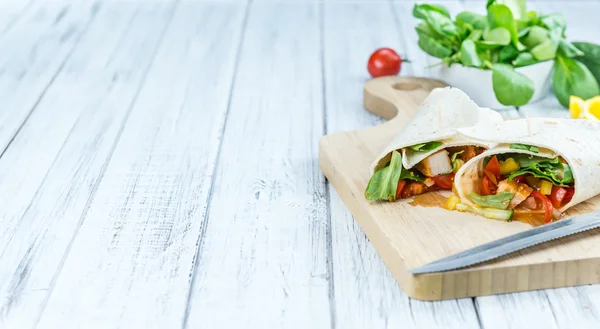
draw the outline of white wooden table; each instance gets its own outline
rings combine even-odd
[[[0,225],[0,329],[59,328],[371,328],[598,328],[600,324],[600,285],[436,302],[422,302],[406,297],[336,193],[325,180],[317,165],[319,137],[327,133],[360,128],[382,122],[362,109],[362,87],[367,78],[366,63],[371,51],[382,46],[393,47],[413,62],[403,66],[401,74],[426,76],[424,57],[416,45],[411,1],[185,1],[96,1],[2,0],[0,7]],[[584,0],[564,2],[548,0],[530,4],[546,12],[564,11],[569,21],[567,32],[571,40],[600,42],[600,1]],[[540,103],[517,110],[502,111],[507,117],[567,114],[552,97]],[[483,11],[484,1],[447,1],[447,6],[455,13],[465,8]]]

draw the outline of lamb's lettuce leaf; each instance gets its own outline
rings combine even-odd
[[[398,182],[403,179],[408,179],[423,182],[425,178],[417,171],[404,169],[402,163],[402,155],[397,151],[393,151],[390,163],[388,165],[374,173],[369,182],[365,191],[365,198],[369,200],[382,200],[395,201]]]
[[[511,150],[512,149],[520,149],[525,150],[536,153],[539,153],[539,149],[537,146],[521,144],[519,143],[514,143],[510,145]]]
[[[523,154],[514,154],[512,157],[519,163],[521,169],[511,174],[508,178],[509,181],[518,176],[525,174],[530,174],[537,178],[547,179],[555,185],[560,186],[566,186],[574,181],[571,169],[568,164],[563,164],[558,157],[550,159]]]
[[[415,151],[422,152],[426,152],[434,150],[438,148],[444,144],[441,142],[436,141],[432,141],[432,142],[423,143],[410,146],[409,148]]]

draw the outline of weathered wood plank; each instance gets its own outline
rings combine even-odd
[[[206,232],[202,241],[189,311],[188,328],[330,328],[330,322],[326,235],[327,213],[323,176],[318,167],[318,141],[323,132],[323,113],[319,3],[309,4],[255,3],[251,5],[218,166],[213,187]]]
[[[14,198],[3,207],[3,213],[12,215],[1,219],[6,222],[0,228],[3,237],[0,241],[0,296],[6,297],[0,299],[0,328],[34,328],[44,307],[65,253],[80,224],[80,218],[102,174],[153,56],[169,16],[168,7],[163,4],[140,6],[131,3],[104,6],[60,74],[56,77],[35,111],[2,159],[2,190],[6,189],[6,194],[22,188],[35,195],[32,200],[24,197]],[[24,164],[28,164],[28,176],[46,177],[38,188],[39,180],[19,184]]]
[[[180,328],[183,322],[193,269],[218,147],[226,112],[244,9],[244,5],[228,5],[205,2],[181,2],[177,7],[159,50],[100,183],[53,287],[39,323],[39,328],[64,328],[66,322],[71,327],[126,328]],[[138,27],[154,30],[150,25],[158,23],[149,18]],[[132,52],[129,61],[140,55]],[[134,63],[128,62],[122,67],[130,67]]]
[[[0,99],[6,99],[7,103],[0,113],[0,152],[10,142],[17,130],[54,77],[61,64],[66,59],[39,53],[33,50],[48,51],[57,51],[66,57],[76,41],[67,41],[70,34],[79,33],[90,17],[91,6],[85,5],[72,7],[62,20],[64,26],[60,29],[48,31],[46,37],[39,37],[51,22],[47,22],[47,16],[51,21],[64,10],[65,5],[52,4],[47,7],[42,5],[36,9],[37,22],[26,28],[22,36],[11,35],[8,44],[14,46],[13,52],[5,52],[4,62],[0,66],[5,69],[0,79]],[[15,200],[0,213],[0,242],[5,246],[14,228],[18,223],[18,217],[22,215],[48,170],[77,117],[80,110],[75,108],[68,108],[51,114],[53,121],[49,121],[47,117],[33,116],[35,120],[24,127],[30,132],[25,137],[14,139],[12,147],[8,148],[0,161],[0,176],[2,180],[0,187],[0,196],[6,200]],[[58,38],[64,38],[69,45],[59,46]],[[15,78],[23,74],[21,83]],[[20,38],[24,38],[19,44],[15,41]],[[27,59],[39,58],[30,63]],[[20,31],[20,27],[15,27],[14,32]],[[47,62],[54,62],[51,68]],[[31,63],[30,69],[25,68]],[[37,47],[35,42],[41,42]]]
[[[86,25],[96,10],[96,6],[58,3],[32,4],[12,26],[13,21],[7,21],[11,15],[2,17],[1,26],[7,27],[12,25],[8,30],[0,34],[0,43],[5,51],[0,52],[0,98],[1,102],[0,119],[0,154],[4,150],[32,110],[77,42]],[[4,5],[12,9],[17,8],[12,3]],[[15,11],[15,15],[20,15]]]
[[[335,292],[335,322],[337,328],[380,328],[397,327],[420,328],[480,328],[471,298],[454,301],[424,302],[408,299],[340,198],[334,188],[329,186],[331,214],[333,276]],[[406,28],[409,23],[403,22],[411,14],[401,14],[395,17],[392,4],[384,2],[362,3],[325,3],[325,64],[327,133],[357,129],[377,124],[382,121],[367,112],[362,107],[362,89],[369,76],[365,66],[370,55],[378,47],[391,47],[414,62],[403,64],[401,75],[423,75],[423,55],[410,46],[413,42]],[[399,13],[413,4],[397,4]],[[403,27],[396,25],[399,20]]]
[[[548,329],[561,328],[557,324],[553,314],[554,309],[550,307],[549,301],[543,291],[535,291],[531,292],[488,296],[475,298],[476,303],[482,327],[486,329],[515,328],[550,328]]]
[[[0,34],[6,33],[24,14],[24,13],[29,6],[32,0],[23,0],[21,1],[16,1],[0,2]]]
[[[18,202],[13,202],[0,213],[0,250],[4,250],[8,245],[15,231],[20,225],[19,217],[23,215],[42,182],[82,111],[82,106],[77,104],[88,104],[94,100],[93,96],[99,97],[103,95],[89,94],[83,95],[68,89],[79,83],[63,73],[52,78],[53,86],[44,91],[43,101],[42,113],[33,115],[21,130],[21,135],[16,137],[0,161],[0,175],[2,182],[0,186],[0,196],[6,199],[13,199]],[[94,46],[98,43],[112,50],[124,28],[126,18],[121,15],[111,15],[105,24],[99,23],[99,29],[86,31],[86,36],[90,36],[91,40],[82,42],[83,49]],[[86,60],[93,61],[97,56],[90,57],[89,51],[85,53],[77,51],[67,60],[78,61]],[[71,9],[73,16],[81,16],[89,11],[89,5]],[[109,27],[114,27],[116,33],[103,37],[106,31],[102,30]],[[106,54],[97,54],[105,60],[110,54],[100,48]],[[7,66],[20,59],[14,57],[8,62]],[[46,12],[49,8],[40,8],[39,12]],[[120,18],[123,22],[120,30],[118,22]],[[50,8],[54,9],[55,5],[51,3]],[[24,83],[21,88],[28,88]],[[42,59],[44,54],[38,54]]]

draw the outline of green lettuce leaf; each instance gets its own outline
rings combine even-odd
[[[510,145],[511,150],[512,149],[520,149],[530,151],[535,153],[539,153],[539,149],[537,146],[521,144],[517,143],[514,143]]]
[[[470,11],[463,11],[456,16],[456,21],[457,25],[462,26],[470,26],[474,29],[483,30],[487,25],[487,17]]]
[[[534,84],[528,77],[518,72],[516,72],[512,66],[505,64],[493,64],[492,69],[492,84],[495,95],[499,102],[504,105],[521,106],[527,104],[534,94]]]
[[[415,18],[426,19],[427,17],[427,12],[430,11],[435,11],[439,13],[448,18],[452,18],[451,17],[450,13],[447,8],[442,5],[432,4],[418,4],[413,7],[413,15]]]
[[[459,35],[459,30],[457,25],[453,22],[447,9],[440,5],[415,4],[413,8],[413,16],[416,18],[423,19],[429,26],[432,29],[438,34],[450,39],[456,40]]]
[[[587,67],[598,82],[600,83],[600,45],[595,44],[587,42],[574,42],[573,45],[584,53],[584,55],[577,58],[578,61],[582,63]]]
[[[365,198],[369,200],[381,200],[396,201],[396,191],[398,183],[403,168],[402,165],[402,159],[401,154],[397,151],[393,151],[390,164],[374,173],[369,182],[365,191]]]
[[[409,148],[415,151],[424,152],[431,151],[439,147],[444,143],[436,141],[432,141],[432,142],[423,143],[410,146]]]
[[[494,195],[481,196],[475,193],[476,192],[472,192],[467,196],[475,203],[480,206],[498,209],[507,209],[511,201],[515,194],[510,192],[501,192]]]
[[[559,158],[548,159],[522,154],[516,154],[512,157],[520,164],[521,169],[513,173],[508,177],[508,181],[510,181],[514,178],[523,174],[530,174],[537,178],[542,178],[551,181],[554,185],[561,186],[566,186],[574,181],[573,180],[572,172],[569,166],[560,162]]]
[[[452,168],[453,171],[457,169],[456,168],[458,165],[456,159],[457,161],[457,156],[463,153],[464,151],[465,150],[457,152],[453,154],[452,154],[451,158]]]
[[[471,40],[468,39],[463,41],[460,50],[461,58],[461,62],[464,66],[479,67],[483,67],[483,61],[479,57],[477,52],[475,43]]]
[[[569,100],[572,95],[578,96],[584,99],[588,99],[600,94],[600,85],[591,71],[585,65],[578,61],[565,55],[562,50],[559,50],[554,64],[554,70],[552,84],[553,91],[559,101],[564,107],[569,108]]]
[[[559,158],[544,158],[526,154],[514,154],[510,156],[517,161],[521,168],[529,167],[535,164],[549,165],[558,167],[560,163]]]
[[[538,62],[533,56],[531,53],[525,52],[521,52],[517,57],[517,58],[512,61],[512,63],[515,68],[517,67],[521,67],[530,65],[534,64]]]
[[[511,44],[500,49],[499,54],[499,59],[498,57],[499,62],[505,63],[509,63],[513,60],[517,58],[520,54],[518,50]]]
[[[371,200],[382,200],[395,201],[398,182],[403,179],[408,179],[423,182],[424,178],[417,170],[407,170],[402,167],[402,155],[397,151],[393,151],[390,163],[385,167],[375,172],[369,181],[364,194],[366,199]]]
[[[514,46],[518,48],[517,46],[519,41],[518,38],[517,24],[509,7],[503,4],[492,4],[487,8],[488,10],[487,15],[489,26],[492,29],[499,27],[505,28],[509,33]]]

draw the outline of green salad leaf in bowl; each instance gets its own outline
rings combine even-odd
[[[535,86],[531,79],[515,69],[553,60],[552,90],[562,106],[568,107],[570,95],[587,99],[600,94],[600,46],[585,42],[570,43],[566,38],[566,18],[561,14],[544,14],[534,11],[527,11],[525,0],[488,0],[486,7],[486,16],[468,10],[461,12],[453,19],[449,11],[444,6],[435,4],[415,4],[413,8],[413,16],[421,20],[416,26],[419,47],[429,55],[440,59],[440,64],[450,66],[457,64],[468,67],[492,71],[492,85],[495,96],[499,103],[508,106],[521,106],[529,103],[535,91]]]

